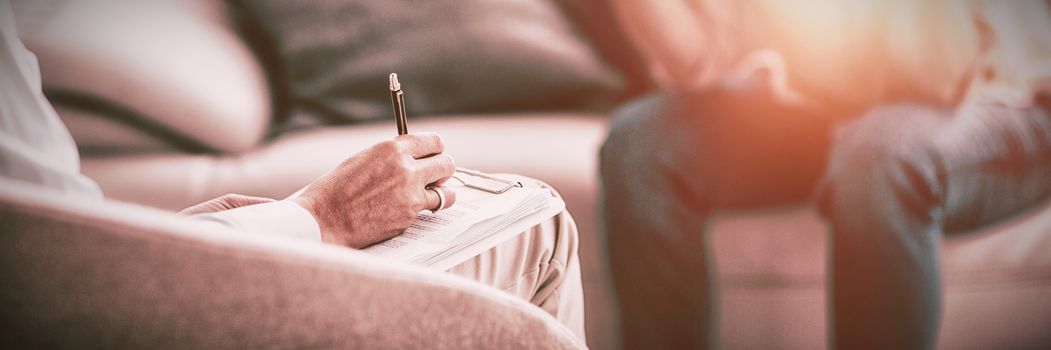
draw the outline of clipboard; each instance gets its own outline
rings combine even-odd
[[[520,182],[502,178],[475,170],[457,167],[453,175],[449,179],[454,179],[460,182],[467,187],[495,194],[501,194],[515,187],[521,188],[525,186]]]
[[[457,167],[450,179],[454,179],[461,183],[466,187],[483,191],[495,194],[501,194],[515,187],[521,188],[525,186],[521,182],[502,178],[475,170]],[[298,196],[308,188],[309,184],[301,188],[285,198],[286,200],[294,198]]]

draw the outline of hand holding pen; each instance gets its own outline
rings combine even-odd
[[[399,123],[399,135],[391,140],[382,141],[347,158],[331,171],[312,182],[299,194],[289,199],[308,211],[315,219],[320,229],[322,241],[357,248],[362,248],[403,233],[414,221],[421,210],[439,211],[453,205],[456,193],[451,188],[439,187],[455,172],[455,165],[451,157],[444,153],[444,143],[440,136],[434,133],[407,134],[403,94],[395,76],[391,76],[391,90]]]
[[[404,92],[402,89],[396,73],[390,73],[389,78],[389,86],[394,115],[397,127],[399,137],[408,134],[406,114],[405,111]],[[438,205],[433,209],[431,209],[432,213],[436,213],[441,210],[450,206],[455,199],[455,192],[440,187],[448,178],[448,176],[425,187],[426,190],[435,194],[438,198]],[[434,156],[443,156],[451,161],[451,157],[440,153]],[[445,149],[443,144],[442,150]]]
[[[493,193],[502,193],[512,187],[522,187],[521,183],[499,178],[474,170],[456,167],[455,172],[462,173],[487,180],[485,183],[481,184],[470,183],[459,178],[455,175],[450,176],[468,187]],[[389,85],[394,114],[395,119],[399,136],[408,134],[406,115],[405,111],[404,94],[396,73],[389,74]],[[446,197],[441,193],[440,187],[427,187],[431,190],[438,194],[441,205],[436,210],[432,210],[433,213],[445,207],[445,201]],[[440,182],[436,182],[434,186],[441,186],[445,179]]]

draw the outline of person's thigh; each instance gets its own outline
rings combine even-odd
[[[844,127],[837,137],[822,193],[822,208],[832,227],[831,273],[833,309],[832,335],[839,347],[874,346],[892,348],[930,347],[935,343],[941,299],[937,257],[943,233],[976,228],[990,224],[1048,199],[1051,194],[1051,118],[1045,108],[1018,109],[992,105],[969,104],[954,110],[924,106],[900,104],[880,107]]]
[[[938,231],[950,233],[978,228],[995,222],[1047,199],[1051,194],[1051,116],[1046,107],[1016,108],[987,104],[971,103],[953,110],[910,105],[893,105],[876,108],[865,116],[844,126],[838,134],[826,174],[825,190],[834,184],[840,184],[840,191],[858,192],[856,198],[874,198],[882,195],[902,192],[904,205],[911,213],[902,217],[880,217],[873,220],[902,220],[913,217],[934,219]],[[822,199],[832,194],[826,190]],[[826,207],[836,203],[822,203]]]
[[[449,269],[449,273],[480,282],[517,296],[545,310],[579,336],[581,340],[585,339],[584,326],[584,308],[582,284],[578,253],[578,230],[573,218],[566,210],[553,217],[475,257]]]
[[[606,162],[625,165],[639,172],[641,167],[653,167],[662,172],[656,180],[679,182],[680,195],[691,195],[711,209],[741,209],[809,199],[824,169],[830,145],[833,119],[827,116],[779,105],[762,92],[713,90],[681,95],[658,94],[640,99],[615,112],[604,154]]]
[[[978,228],[996,222],[1046,200],[1051,196],[1051,114],[1048,107],[1022,109],[991,105],[970,105],[958,111],[955,117],[949,121],[934,139],[934,144],[945,166],[944,173],[946,185],[944,192],[945,231],[949,233]]]
[[[704,233],[708,217],[714,211],[762,206],[808,199],[821,173],[827,152],[831,120],[780,106],[762,94],[730,91],[710,91],[686,95],[655,95],[634,101],[617,111],[601,155],[604,230],[610,267],[620,309],[625,345],[630,348],[651,347],[687,348],[702,347],[710,343],[711,289],[711,267],[707,258]]]

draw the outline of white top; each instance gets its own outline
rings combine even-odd
[[[69,133],[53,108],[43,95],[40,71],[35,55],[26,49],[18,36],[10,0],[0,0],[0,36],[2,40],[0,47],[0,176],[12,179],[30,186],[39,186],[58,190],[67,194],[102,200],[102,192],[94,181],[81,174],[78,151]],[[272,234],[320,240],[320,229],[315,219],[308,211],[291,201],[284,200],[214,213],[197,215],[193,218],[257,233]]]

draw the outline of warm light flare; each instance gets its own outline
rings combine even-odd
[[[781,60],[771,67],[784,67],[787,87],[794,93],[820,103],[864,107],[891,100],[907,100],[946,105],[954,104],[967,97],[996,100],[1006,104],[1025,105],[1030,103],[1035,90],[1046,86],[1051,76],[1051,11],[1046,1],[920,1],[900,0],[878,1],[794,1],[760,0],[744,2],[730,2],[718,0],[684,1],[697,21],[679,20],[680,29],[675,40],[667,39],[667,46],[683,45],[684,32],[694,34],[687,36],[701,43],[696,50],[660,50],[660,42],[647,44],[658,49],[645,52],[666,87],[698,86],[718,83],[757,59],[750,57],[759,52],[765,56],[761,61],[770,62],[768,52],[776,52]],[[630,21],[646,14],[625,14],[620,15]]]

